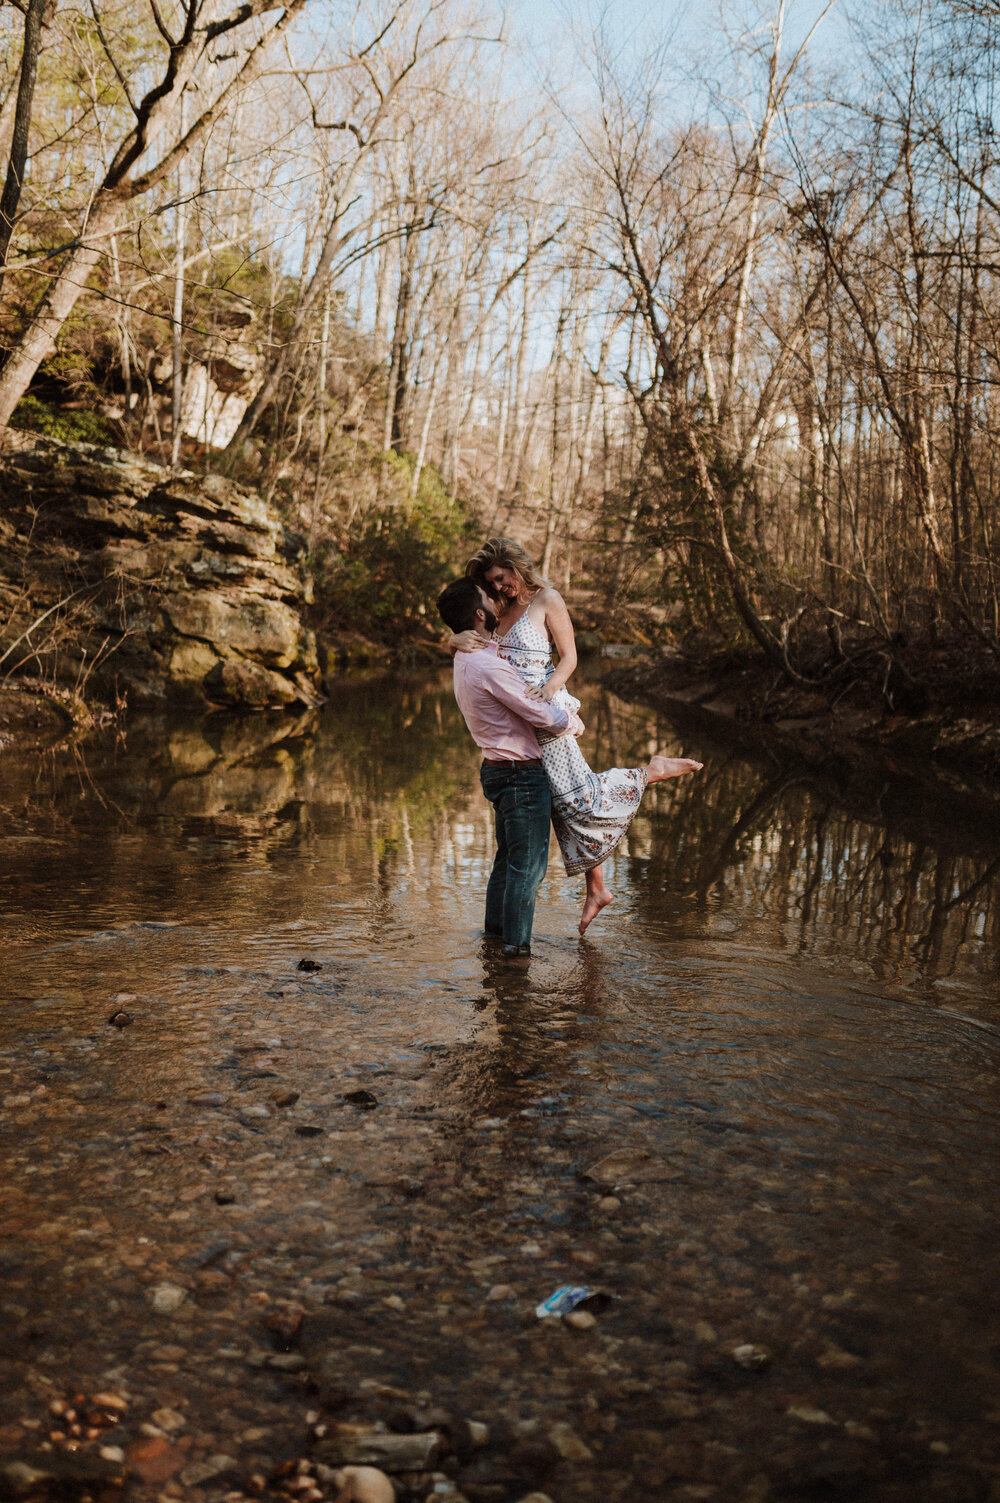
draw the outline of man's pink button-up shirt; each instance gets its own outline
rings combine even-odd
[[[488,761],[530,761],[539,758],[539,746],[533,731],[534,727],[559,733],[569,730],[570,718],[568,713],[549,702],[528,698],[525,683],[509,663],[498,657],[496,643],[491,643],[471,653],[456,652],[454,664],[454,687],[456,699],[472,735]]]

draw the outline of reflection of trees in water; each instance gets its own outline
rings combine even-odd
[[[78,895],[77,916],[122,908],[189,918],[204,895],[216,910],[230,899],[246,918],[307,916],[317,889],[361,881],[372,895],[372,918],[398,907],[400,884],[431,881],[481,894],[492,853],[491,820],[476,779],[477,756],[453,701],[449,674],[339,683],[322,715],[131,721],[126,740],[5,758],[0,804],[6,830],[2,879],[14,910],[25,913],[61,887]],[[861,808],[845,808],[799,775],[682,739],[662,717],[584,684],[585,751],[595,767],[633,764],[657,749],[703,755],[706,772],[650,794],[623,846],[639,912],[646,918],[702,935],[720,910],[754,928],[767,943],[861,965],[881,979],[948,978],[994,993],[1000,948],[999,859],[986,838],[899,816],[900,797],[883,800],[897,818],[865,817],[880,804],[879,788]],[[279,863],[291,879],[276,891],[244,881],[249,864]]]
[[[928,979],[954,978],[995,988],[1000,956],[1000,851],[991,850],[988,836],[963,844],[943,818],[938,827],[919,831],[916,820],[881,824],[835,804],[799,773],[753,764],[717,748],[701,748],[707,770],[696,781],[659,793],[643,810],[630,837],[630,853],[649,858],[632,872],[644,904],[664,915],[719,906],[744,919],[757,919],[770,929],[771,940],[812,954],[854,958],[885,981],[919,974]],[[631,760],[648,747],[681,748],[676,731],[652,713],[601,694],[589,708],[600,751],[594,765]]]
[[[452,713],[450,685],[436,677],[337,684],[324,714],[292,715],[132,717],[125,736],[7,757],[0,792],[0,809],[9,838],[3,843],[3,881],[16,913],[48,908],[59,890],[74,893],[74,919],[102,923],[118,912],[187,919],[196,917],[201,897],[216,910],[228,903],[247,920],[275,899],[247,885],[246,872],[258,863],[301,864],[302,882],[282,887],[283,918],[305,914],[315,882],[330,880],[314,867],[343,868],[349,880],[371,878],[377,891],[389,891],[401,868],[414,868],[415,840],[431,838],[444,857],[452,843],[450,811],[467,800],[475,763],[464,727]]]

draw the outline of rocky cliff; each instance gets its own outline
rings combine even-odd
[[[149,703],[177,701],[255,709],[319,702],[319,675],[314,640],[302,617],[311,592],[302,545],[258,495],[221,477],[175,474],[133,456],[90,445],[71,445],[11,432],[0,455],[0,678],[12,671],[34,675],[68,688]]]

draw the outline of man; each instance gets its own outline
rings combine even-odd
[[[485,796],[494,808],[497,849],[487,889],[485,934],[502,940],[505,957],[529,956],[536,894],[547,866],[551,807],[549,784],[539,756],[535,730],[572,734],[578,727],[575,717],[547,701],[529,699],[524,682],[511,665],[499,658],[491,635],[497,623],[487,596],[471,579],[461,578],[446,587],[438,601],[439,613],[454,633],[472,629],[485,640],[483,650],[454,656],[454,693],[471,734],[484,753],[480,778]]]

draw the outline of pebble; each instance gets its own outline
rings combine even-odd
[[[273,1369],[290,1373],[302,1371],[307,1365],[306,1360],[300,1353],[280,1353],[269,1357],[266,1365]]]
[[[144,1483],[165,1483],[175,1475],[187,1461],[184,1450],[173,1446],[162,1435],[135,1441],[127,1447],[126,1456],[129,1467]]]
[[[610,1195],[600,1197],[595,1206],[599,1212],[605,1216],[612,1217],[616,1216],[620,1211],[622,1207],[622,1201],[616,1196]]]
[[[196,1487],[238,1469],[238,1463],[236,1459],[224,1453],[217,1453],[210,1456],[203,1461],[190,1464],[181,1471],[179,1480],[186,1487]]]
[[[185,1348],[172,1343],[157,1344],[150,1350],[149,1355],[152,1360],[163,1363],[177,1363],[183,1360],[187,1354]]]
[[[802,1405],[800,1406],[790,1406],[786,1412],[788,1416],[810,1424],[834,1425],[836,1422],[823,1410],[809,1406]]]
[[[840,1371],[845,1371],[862,1365],[862,1359],[851,1353],[835,1347],[831,1347],[817,1358],[817,1365],[825,1370]]]
[[[567,1423],[557,1423],[549,1429],[549,1440],[561,1457],[572,1462],[582,1462],[592,1459],[593,1452]]]
[[[591,1330],[597,1323],[597,1318],[588,1310],[573,1310],[563,1318],[563,1322],[579,1330]]]
[[[749,1343],[743,1343],[732,1350],[733,1359],[742,1367],[748,1370],[759,1370],[769,1365],[772,1360],[772,1354],[766,1347]]]
[[[514,1297],[515,1291],[513,1287],[509,1284],[496,1284],[490,1288],[485,1298],[487,1302],[498,1302]]]
[[[123,1480],[122,1463],[85,1452],[60,1451],[50,1454],[35,1454],[30,1457],[12,1457],[0,1460],[0,1496],[6,1498],[68,1496],[77,1497],[104,1491],[108,1487],[119,1488]]]
[[[183,1428],[185,1424],[185,1418],[179,1411],[166,1407],[154,1410],[151,1417],[153,1422],[162,1431],[169,1433]]]
[[[377,1468],[365,1466],[348,1466],[332,1472],[331,1481],[341,1492],[343,1503],[395,1503],[395,1489],[386,1474]]]
[[[154,1287],[149,1294],[149,1301],[153,1309],[157,1314],[168,1315],[175,1313],[186,1298],[186,1291],[178,1286],[170,1283],[165,1282]]]
[[[317,1459],[334,1466],[346,1463],[378,1469],[380,1465],[386,1466],[392,1471],[421,1471],[434,1464],[440,1448],[440,1438],[436,1432],[401,1435],[381,1432],[365,1427],[343,1425],[338,1427],[335,1433],[320,1441],[316,1449]]]
[[[379,1105],[378,1098],[371,1091],[363,1089],[343,1093],[342,1100],[346,1103],[354,1105],[363,1110],[372,1110]]]
[[[128,1400],[113,1392],[102,1391],[93,1396],[93,1403],[107,1410],[123,1413],[129,1408]]]

